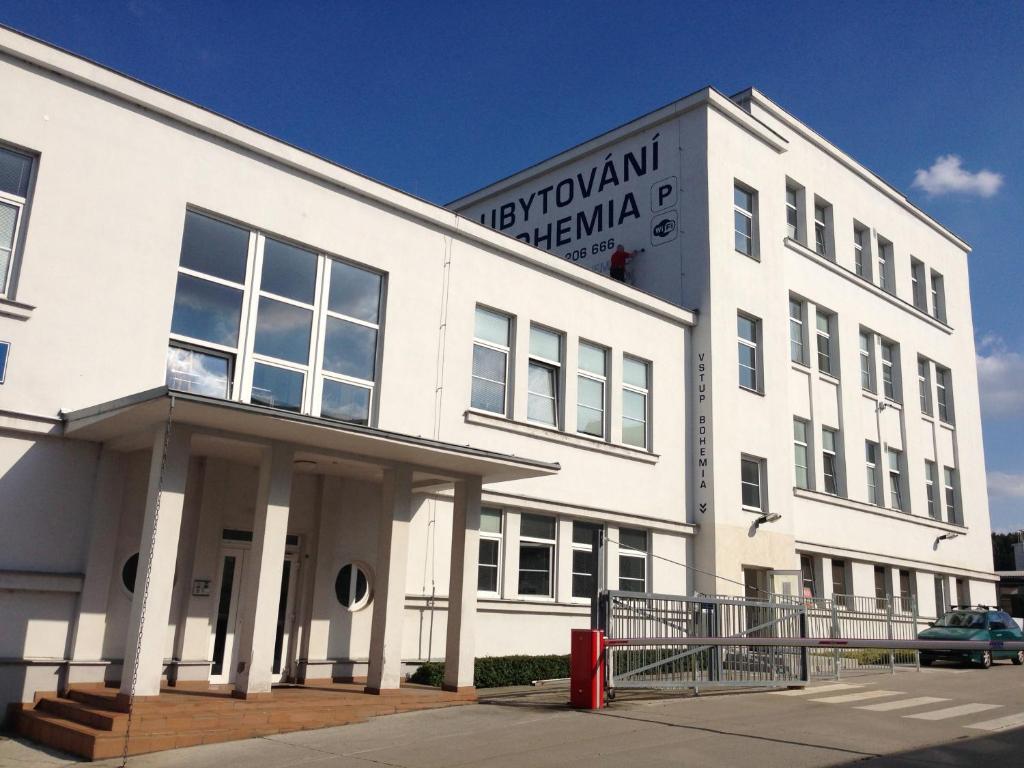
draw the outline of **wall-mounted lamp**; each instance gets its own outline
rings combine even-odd
[[[781,519],[782,515],[778,513],[765,513],[756,520],[753,525],[755,530],[765,523],[772,523]]]
[[[888,400],[879,400],[876,406],[876,412],[880,413],[887,408],[893,407],[893,403]]]
[[[948,532],[943,534],[938,537],[937,541],[950,540],[954,539],[962,535],[961,533],[957,532]]]

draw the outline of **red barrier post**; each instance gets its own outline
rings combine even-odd
[[[587,709],[601,709],[604,705],[604,639],[602,630],[582,629],[572,629],[571,634],[570,677],[570,702],[573,707]]]

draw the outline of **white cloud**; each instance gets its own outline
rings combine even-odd
[[[989,334],[982,337],[978,342],[977,364],[980,398],[983,415],[987,418],[1005,418],[1024,417],[1024,356],[1019,352],[1010,350],[1000,337]]]
[[[986,198],[994,196],[1005,181],[1003,175],[984,169],[973,173],[962,168],[962,158],[953,154],[939,156],[928,170],[918,168],[912,185],[933,196],[955,193],[980,196]]]
[[[989,471],[987,475],[987,487],[991,496],[996,497],[1018,499],[1024,499],[1024,474],[1016,473]]]

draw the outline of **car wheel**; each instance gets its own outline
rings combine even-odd
[[[980,655],[980,660],[978,666],[983,669],[987,669],[991,667],[992,663],[992,655],[990,651],[983,651]]]
[[[1024,651],[1018,651],[1012,658],[1012,663],[1015,665],[1020,665],[1024,664]]]

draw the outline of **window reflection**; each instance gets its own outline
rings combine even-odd
[[[371,323],[379,323],[379,306],[381,282],[381,275],[355,267],[339,261],[331,261],[330,297],[328,307],[331,311]]]
[[[254,348],[255,353],[300,364],[308,364],[312,315],[312,311],[266,297],[260,297]]]
[[[245,283],[249,236],[247,230],[190,211],[186,215],[180,262],[181,266],[237,283]]]
[[[261,285],[261,290],[310,304],[314,301],[317,261],[316,254],[272,239],[266,238],[264,245]]]
[[[375,329],[331,317],[327,317],[323,362],[323,366],[325,370],[369,381],[374,380],[377,334]]]
[[[324,380],[321,413],[322,417],[364,425],[368,425],[369,420],[370,402],[371,389],[333,380]]]
[[[260,363],[256,363],[254,367],[251,399],[251,403],[297,412],[302,409],[302,392],[305,378],[302,373]]]
[[[221,398],[230,397],[230,361],[226,357],[204,353],[189,349],[171,346],[167,350],[166,387],[174,390]]]
[[[172,333],[232,347],[237,347],[243,295],[242,290],[179,273],[171,329]]]

